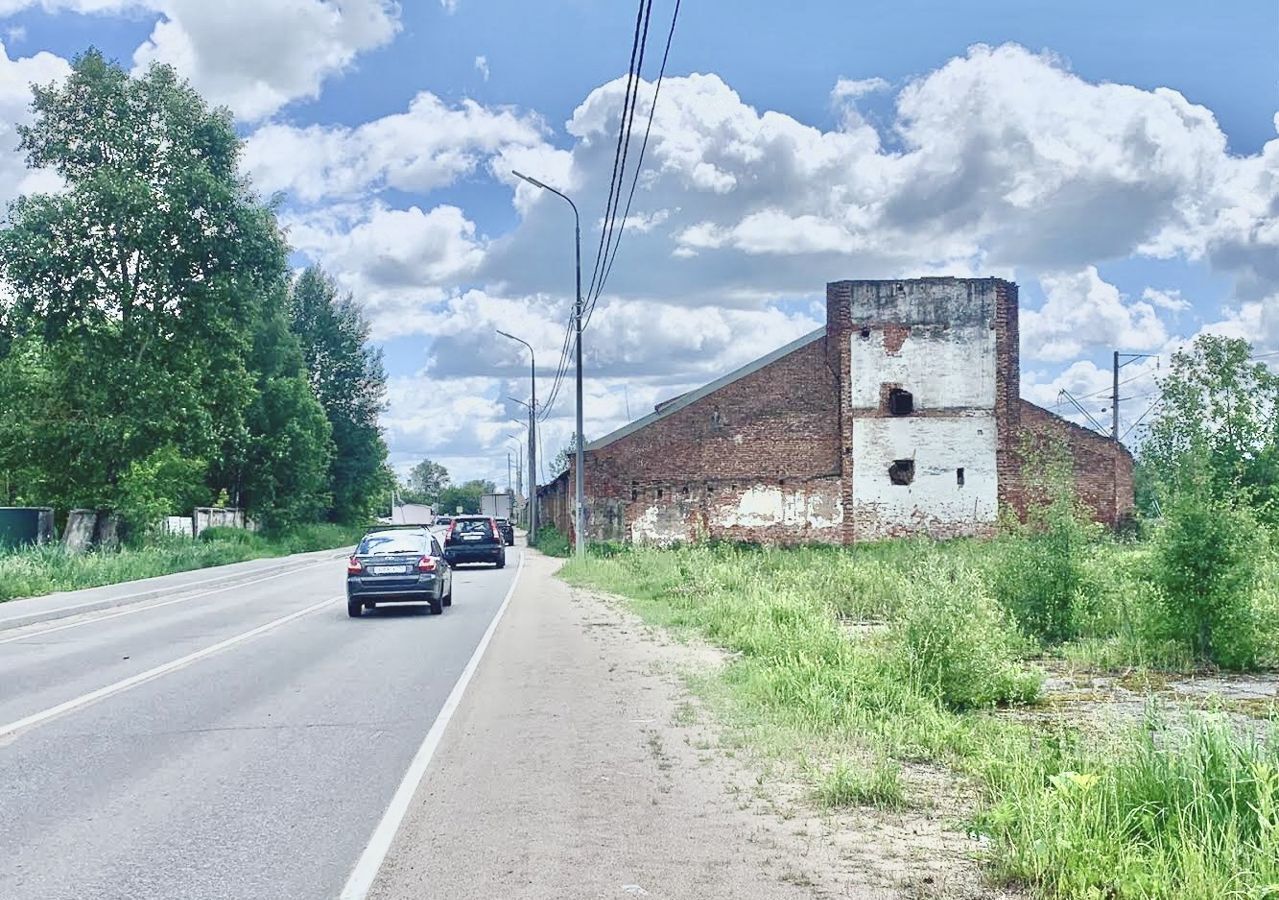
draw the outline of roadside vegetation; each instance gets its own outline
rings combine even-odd
[[[1274,896],[1279,879],[1279,734],[1270,723],[1276,707],[1241,712],[1222,700],[1194,703],[1150,693],[1144,712],[1112,710],[1073,719],[1043,692],[1047,673],[1084,673],[1148,684],[1190,673],[1253,672],[1279,667],[1279,559],[1274,546],[1275,414],[1279,383],[1249,358],[1247,343],[1209,337],[1176,358],[1162,386],[1165,404],[1140,455],[1143,515],[1121,538],[1085,521],[1052,447],[1031,448],[1040,493],[1027,522],[1005,522],[997,539],[778,549],[721,544],[660,549],[611,547],[561,568],[566,580],[626,596],[647,620],[699,637],[730,652],[708,694],[760,749],[792,762],[819,805],[896,807],[928,800],[909,790],[909,766],[940,763],[976,788],[980,801],[968,814],[968,827],[986,838],[991,876],[1049,898],[1260,898]]]
[[[322,524],[301,527],[275,535],[263,535],[239,529],[211,528],[202,533],[199,540],[171,537],[153,539],[139,546],[111,552],[68,553],[57,545],[30,548],[0,553],[0,601],[94,587],[261,558],[354,546],[363,533],[363,527]]]

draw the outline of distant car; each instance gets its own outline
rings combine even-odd
[[[504,541],[496,520],[490,517],[474,515],[464,515],[453,518],[444,542],[444,554],[450,565],[474,562],[491,562],[499,569],[505,566],[505,550]]]
[[[379,603],[428,603],[432,614],[441,615],[444,607],[451,606],[453,590],[451,568],[437,539],[425,527],[381,529],[367,532],[347,564],[347,608],[349,617],[360,617],[365,608],[371,608]]]
[[[439,528],[447,528],[452,525],[454,518],[453,516],[436,516],[434,522],[434,527]]]
[[[513,525],[508,519],[498,518],[496,521],[499,529],[507,546],[513,546],[515,542],[515,530]]]

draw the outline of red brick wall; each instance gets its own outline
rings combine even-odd
[[[1074,424],[1028,401],[1020,400],[1020,438],[1048,449],[1065,449],[1072,458],[1078,497],[1098,522],[1114,525],[1122,515],[1132,510],[1134,505],[1133,458],[1125,448],[1092,430]],[[1020,516],[1024,517],[1028,504],[1037,501],[1026,487],[1032,473],[1024,472],[1020,453],[1014,452],[1012,458],[1015,464],[1005,489],[1001,483],[1001,498]]]
[[[721,511],[754,486],[780,487],[788,493],[821,492],[813,501],[827,511],[839,506],[840,436],[836,415],[839,394],[834,364],[827,356],[827,340],[819,338],[641,429],[586,454],[586,491],[589,511],[588,536],[592,539],[627,539],[638,516],[656,517],[674,539],[689,540],[706,537],[794,542],[805,540],[802,534],[784,527],[722,525]]]

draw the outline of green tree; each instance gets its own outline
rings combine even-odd
[[[481,512],[481,498],[484,494],[497,493],[494,482],[482,480],[472,480],[459,485],[445,487],[439,494],[438,508],[442,513],[453,514],[460,507],[464,514],[477,514]]]
[[[1173,354],[1170,373],[1160,381],[1161,400],[1149,434],[1140,451],[1140,461],[1151,481],[1150,491],[1163,506],[1180,493],[1205,491],[1212,500],[1235,499],[1259,510],[1270,509],[1271,519],[1279,491],[1279,377],[1265,365],[1251,359],[1252,349],[1246,340],[1207,335],[1198,338],[1191,349]]]
[[[424,459],[410,470],[404,498],[410,501],[434,505],[440,503],[443,491],[451,486],[450,475],[445,467],[429,459]]]
[[[387,452],[377,419],[385,404],[386,379],[380,351],[369,345],[369,325],[351,296],[340,296],[336,284],[317,267],[310,267],[294,281],[290,294],[291,329],[298,337],[305,360],[310,385],[323,408],[331,428],[334,452],[328,477],[331,500],[330,518],[340,522],[354,522],[367,518],[385,490],[384,468]]]
[[[576,453],[576,434],[572,434],[565,445],[560,449],[550,463],[550,474],[553,479],[569,469]]]
[[[246,415],[255,398],[255,378],[247,364],[261,300],[282,288],[288,255],[272,212],[255,202],[235,170],[240,143],[226,110],[213,110],[167,66],[154,66],[136,79],[94,49],[77,58],[66,82],[34,88],[33,123],[19,130],[31,166],[50,169],[63,179],[63,192],[22,197],[9,210],[9,224],[0,234],[0,274],[15,294],[4,316],[11,339],[0,343],[8,372],[24,369],[34,378],[21,392],[39,405],[25,408],[40,439],[21,438],[8,443],[8,467],[26,474],[44,501],[65,505],[115,506],[122,501],[122,480],[134,465],[171,446],[187,460],[218,460],[226,448],[248,446]],[[206,475],[187,467],[194,488]],[[215,480],[209,487],[238,487]]]
[[[307,370],[296,338],[289,330],[282,304],[278,304],[263,318],[256,336],[251,364],[258,377],[254,399],[246,416],[248,438],[240,478],[245,505],[256,514],[269,529],[279,530],[303,523],[317,521],[331,502],[329,475],[333,454],[332,432],[328,418],[308,383]]]
[[[237,172],[240,143],[227,110],[213,110],[167,66],[154,66],[136,79],[94,49],[77,58],[66,82],[34,89],[34,122],[20,133],[30,164],[57,172],[66,187],[60,193],[19,198],[0,237],[0,274],[14,293],[0,308],[0,464],[0,474],[21,480],[20,493],[31,502],[118,508],[135,525],[216,495],[277,528],[317,518],[332,502],[333,425],[317,399],[290,315],[287,249],[273,211],[260,203]],[[336,332],[363,351],[364,325],[352,311],[334,310]],[[364,373],[380,385],[380,362],[366,354]],[[372,471],[380,479],[380,441],[375,428]],[[344,503],[360,493],[359,478],[351,477]]]

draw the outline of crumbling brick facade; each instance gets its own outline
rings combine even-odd
[[[1028,438],[1065,449],[1072,457],[1079,496],[1099,521],[1113,523],[1132,506],[1132,459],[1122,447],[1020,399],[1017,286],[999,279],[926,278],[897,281],[843,281],[827,285],[827,326],[701,389],[661,403],[652,414],[587,446],[585,456],[587,539],[665,543],[709,538],[782,543],[845,543],[921,533],[939,537],[990,534],[1003,507],[1024,514],[1028,498],[1022,453]],[[571,533],[572,473],[539,491],[544,519]]]

